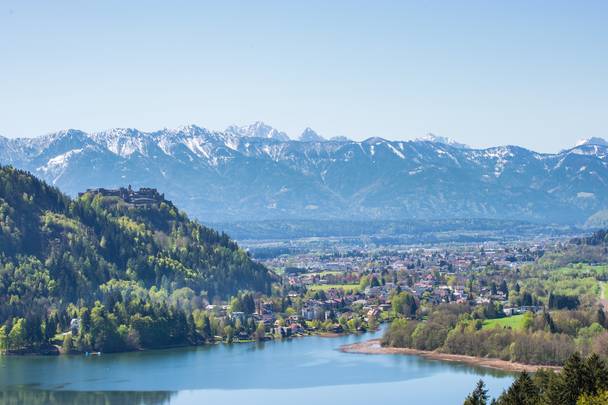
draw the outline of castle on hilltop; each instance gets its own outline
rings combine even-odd
[[[106,197],[118,197],[128,203],[135,205],[142,206],[155,205],[165,201],[164,194],[160,194],[155,188],[149,188],[143,187],[138,190],[134,190],[130,184],[127,188],[121,187],[118,189],[109,189],[101,188],[87,189],[86,194],[100,195]],[[81,197],[84,193],[79,193]]]

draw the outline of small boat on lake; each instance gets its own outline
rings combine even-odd
[[[85,352],[85,356],[101,356],[102,353],[100,352]]]

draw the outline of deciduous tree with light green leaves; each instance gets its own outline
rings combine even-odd
[[[393,311],[397,314],[408,317],[414,317],[418,308],[415,297],[411,294],[407,292],[402,292],[397,294],[396,294],[391,297],[391,303]]]
[[[26,327],[26,321],[22,318],[18,318],[13,322],[13,326],[9,334],[9,341],[10,343],[9,350],[16,350],[24,348],[27,342]]]
[[[264,322],[260,321],[257,326],[255,333],[255,336],[256,340],[260,341],[264,339],[265,337],[265,327]]]
[[[3,326],[0,326],[0,353],[5,353],[8,351],[9,345],[9,338],[7,328],[5,325],[1,325]]]

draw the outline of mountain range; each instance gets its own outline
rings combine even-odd
[[[432,135],[412,141],[393,141],[375,137],[358,142],[342,137],[326,139],[308,127],[298,140],[291,140],[286,133],[260,122],[247,126],[232,126],[223,131],[213,131],[193,125],[149,132],[132,129],[115,129],[92,133],[70,129],[35,138],[0,138],[0,163],[27,170],[71,195],[94,187],[114,188],[130,184],[136,187],[155,187],[191,215],[202,221],[223,222],[249,220],[310,219],[374,220],[476,218],[513,219],[547,223],[584,224],[591,218],[605,218],[608,207],[608,144],[602,138],[591,138],[558,153],[540,153],[516,146],[500,146],[483,149],[475,149],[449,139]]]

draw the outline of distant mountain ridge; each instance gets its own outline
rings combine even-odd
[[[593,145],[608,146],[608,141],[602,138],[598,137],[591,137],[589,138],[583,139],[578,142],[577,142],[576,146],[589,145]]]
[[[432,133],[429,133],[425,136],[416,140],[421,141],[426,141],[435,143],[439,143],[451,146],[456,148],[463,149],[471,149],[468,145],[460,143],[450,138],[436,135]]]
[[[193,125],[149,132],[132,129],[115,129],[93,133],[70,129],[36,138],[11,139],[0,137],[0,163],[28,170],[72,195],[89,188],[99,187],[114,188],[131,184],[135,187],[155,187],[191,215],[208,222],[223,222],[258,219],[345,219],[372,220],[477,218],[510,219],[583,225],[589,217],[608,208],[608,147],[595,139],[556,154],[540,153],[516,146],[502,146],[485,149],[474,149],[448,139],[434,136],[412,141],[391,141],[376,137],[359,142],[340,137],[325,139],[312,130],[306,129],[302,140],[292,140],[283,132],[259,122],[245,127],[230,126],[226,131],[213,131]]]

